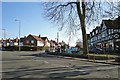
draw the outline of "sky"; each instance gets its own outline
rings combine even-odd
[[[14,20],[17,19],[21,22],[20,31],[20,36],[22,37],[26,36],[30,34],[36,35],[40,35],[39,34],[44,37],[45,36],[47,36],[49,40],[56,40],[57,36],[57,32],[59,32],[59,41],[63,41],[62,40],[66,42],[67,44],[68,42],[68,38],[69,38],[67,34],[66,35],[64,31],[58,31],[58,26],[55,24],[47,20],[44,15],[42,5],[41,7],[41,2],[2,2],[2,29],[5,29],[6,34],[6,38],[15,38],[19,36],[19,22]],[[72,37],[72,41],[71,39],[70,45],[75,45],[75,43],[77,39],[78,38],[74,39],[76,38],[73,39]],[[2,33],[2,38],[4,38],[4,35],[3,30],[0,30]]]
[[[65,32],[65,30],[61,31],[58,31],[58,25],[55,24],[50,21],[47,20],[44,15],[45,14],[43,10],[43,7],[41,6],[42,2],[13,2],[16,0],[9,0],[12,2],[10,2],[6,0],[3,1],[5,2],[2,2],[2,6],[0,2],[0,9],[2,13],[1,15],[0,13],[0,17],[3,17],[0,20],[1,23],[0,24],[2,27],[3,28],[0,28],[0,33],[2,33],[1,38],[4,38],[3,30],[2,29],[5,29],[6,33],[6,38],[15,38],[19,36],[19,22],[15,21],[15,19],[17,19],[21,22],[20,37],[28,36],[30,34],[35,35],[39,35],[39,34],[43,37],[47,36],[49,40],[58,40],[56,39],[57,37],[57,32],[59,32],[59,41],[61,42],[62,40],[66,42],[66,43],[70,42],[68,43],[72,46],[75,46],[75,44],[77,40],[82,38],[81,33],[77,34],[79,35],[74,36],[73,35],[71,39],[69,42],[69,37]],[[96,25],[99,25],[97,24],[93,24],[95,25],[91,25],[93,26],[87,29],[87,33],[91,32]]]

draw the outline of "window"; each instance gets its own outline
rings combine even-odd
[[[98,32],[98,30],[96,30],[96,35]]]
[[[108,29],[108,34],[111,34],[111,29]]]
[[[117,29],[114,29],[114,32],[117,32]]]
[[[94,36],[94,32],[92,32],[93,37]]]
[[[106,28],[105,23],[102,27],[102,31],[104,31]]]
[[[120,28],[119,31],[120,33]]]
[[[113,29],[111,29],[112,34],[113,33]]]
[[[102,34],[102,39],[104,36],[104,31]]]
[[[31,43],[34,43],[34,40],[31,40]]]
[[[91,41],[92,43],[92,39],[91,37]]]
[[[29,43],[28,39],[26,42],[27,43]]]
[[[100,39],[100,33],[98,36],[98,39]]]
[[[106,30],[105,33],[105,37],[108,35]]]
[[[114,30],[117,32],[119,32],[119,29]]]
[[[106,36],[106,32],[105,30],[102,34],[102,37],[105,37]]]

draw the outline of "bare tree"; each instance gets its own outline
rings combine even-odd
[[[56,23],[60,26],[59,29],[61,30],[66,29],[68,33],[68,35],[75,34],[76,34],[77,31],[80,30],[82,31],[83,47],[83,51],[85,55],[86,54],[88,53],[88,45],[86,31],[86,25],[88,24],[90,25],[94,22],[92,21],[96,22],[100,20],[102,18],[107,18],[105,17],[113,18],[117,16],[115,15],[120,15],[119,12],[119,10],[117,2],[98,2],[94,0],[90,2],[88,2],[84,0],[77,0],[74,2],[48,2],[44,3],[45,13],[45,14],[47,18],[55,23]],[[88,25],[87,27],[89,27]]]

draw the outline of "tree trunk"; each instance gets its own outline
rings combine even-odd
[[[83,53],[86,54],[88,53],[88,42],[86,32],[86,27],[84,21],[82,26],[81,24],[82,35],[83,41]]]
[[[80,1],[78,0],[77,4],[76,2],[77,11],[79,18],[81,26],[80,26],[82,31],[83,45],[83,54],[87,54],[88,52],[88,42],[86,32],[85,18],[85,5],[83,1],[82,4],[82,9],[81,11],[80,5]],[[81,12],[82,10],[82,14]]]

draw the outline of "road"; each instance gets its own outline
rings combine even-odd
[[[15,51],[4,51],[0,54],[2,54],[2,78],[118,78],[118,68],[120,68],[116,65],[104,64],[100,63],[96,63],[75,59],[70,58],[68,57],[64,57],[53,55],[49,55],[45,53],[37,52],[27,52],[23,51],[19,52]]]

